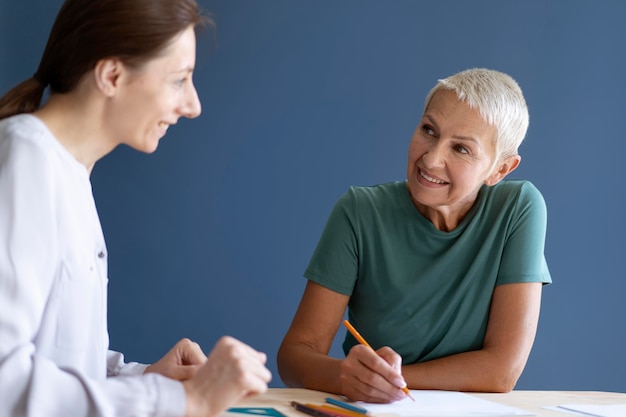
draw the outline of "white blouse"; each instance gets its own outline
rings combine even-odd
[[[142,375],[146,365],[124,363],[122,354],[108,350],[107,313],[107,251],[92,192],[88,171],[56,139],[39,119],[28,113],[0,120],[0,416],[183,416],[185,407],[185,394],[181,383],[155,374]]]

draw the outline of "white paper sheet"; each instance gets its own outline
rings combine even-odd
[[[568,405],[561,405],[556,408],[565,409],[563,410],[577,412],[585,415],[597,417],[626,417],[626,404],[600,405],[590,405],[570,404]]]
[[[448,417],[467,417],[474,416],[478,417],[499,416],[525,416],[534,415],[534,413],[483,399],[459,392],[422,390],[410,390],[415,402],[408,398],[389,404],[378,404],[359,402],[362,406],[372,413],[391,413],[404,417],[435,416]]]

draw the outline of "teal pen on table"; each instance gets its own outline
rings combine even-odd
[[[326,402],[340,407],[348,410],[363,414],[367,414],[368,410],[364,408],[358,406],[354,404],[349,403],[330,397],[326,397],[325,400]]]

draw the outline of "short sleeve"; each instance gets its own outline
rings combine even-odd
[[[547,208],[543,197],[537,188],[529,182],[525,182],[520,189],[517,203],[511,220],[509,233],[504,248],[496,285],[519,282],[541,282],[545,284],[552,283],[544,253],[547,224]]]
[[[356,218],[356,203],[354,193],[352,189],[339,198],[331,212],[317,246],[304,274],[306,278],[332,290],[345,295],[351,295],[358,275],[358,246],[357,242],[358,226]]]

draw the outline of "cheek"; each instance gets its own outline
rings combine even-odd
[[[483,183],[485,178],[483,170],[475,167],[464,165],[466,164],[457,165],[454,169],[454,174],[453,174],[456,179],[455,184],[460,188],[472,190],[479,188]]]
[[[408,158],[410,162],[415,162],[418,158],[420,154],[420,147],[418,143],[414,140],[409,144],[408,153]]]
[[[407,173],[409,177],[414,169],[416,160],[414,147],[411,145],[408,150],[407,155]]]

